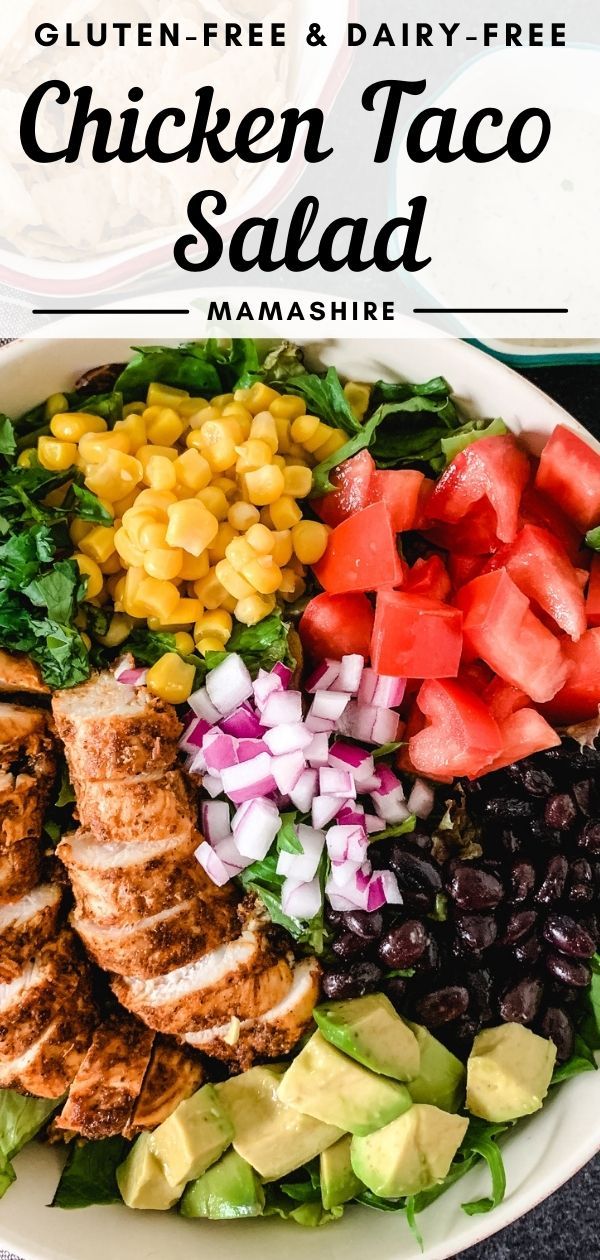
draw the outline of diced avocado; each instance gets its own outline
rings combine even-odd
[[[174,1187],[167,1181],[162,1166],[150,1149],[150,1133],[144,1132],[138,1137],[124,1162],[118,1168],[116,1174],[117,1183],[124,1202],[128,1207],[139,1209],[167,1210],[180,1198],[185,1187],[185,1181]]]
[[[389,999],[382,994],[372,994],[354,1000],[323,1004],[314,1009],[314,1017],[323,1036],[334,1046],[364,1066],[379,1074],[401,1081],[408,1081],[419,1074],[420,1053],[416,1037],[396,1012]]]
[[[212,1085],[207,1084],[189,1098],[181,1102],[174,1111],[151,1135],[150,1144],[152,1152],[161,1163],[167,1181],[172,1185],[193,1180],[202,1175],[209,1166],[216,1161],[233,1139],[233,1126],[228,1114],[222,1107]]]
[[[320,1177],[323,1208],[328,1209],[344,1204],[359,1194],[363,1187],[353,1171],[350,1154],[351,1136],[347,1134],[320,1155]]]
[[[341,1129],[320,1122],[287,1106],[277,1096],[283,1072],[272,1066],[259,1066],[215,1086],[218,1097],[230,1116],[234,1127],[233,1145],[238,1154],[252,1166],[265,1181],[276,1180],[313,1159],[342,1136]]]
[[[279,1097],[281,1101],[305,1114],[354,1134],[366,1134],[387,1124],[411,1106],[411,1098],[405,1086],[374,1073],[346,1056],[326,1041],[320,1032],[315,1032],[284,1075],[279,1090]]]
[[[415,1104],[408,1112],[376,1132],[364,1137],[353,1137],[351,1145],[351,1161],[354,1172],[367,1187],[379,1196],[394,1198],[418,1193],[440,1183],[447,1174],[451,1163],[468,1127],[468,1120],[427,1104]]]
[[[464,1099],[466,1071],[463,1063],[439,1042],[425,1027],[407,1020],[406,1022],[416,1037],[420,1051],[420,1067],[418,1076],[406,1084],[414,1103],[427,1103],[449,1112],[459,1111]]]
[[[507,1023],[494,1028],[485,1029],[476,1036],[467,1065],[467,1108],[473,1114],[489,1121],[501,1122],[513,1120],[539,1110],[548,1091],[556,1059],[556,1048],[553,1041],[540,1037],[518,1023]]]
[[[260,1216],[264,1207],[265,1198],[261,1183],[252,1167],[234,1149],[226,1153],[201,1176],[187,1186],[179,1210],[184,1217],[201,1217],[214,1220]]]

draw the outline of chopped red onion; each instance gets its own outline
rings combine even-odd
[[[319,769],[319,790],[321,795],[326,795],[352,799],[356,799],[356,784],[350,772],[327,766]]]
[[[206,689],[211,702],[223,717],[229,715],[253,694],[253,686],[249,672],[242,658],[237,653],[231,653],[217,666],[206,675]]]
[[[242,762],[251,760],[260,754],[268,752],[267,746],[262,739],[239,739],[237,746],[238,761]]]
[[[355,880],[356,875],[360,867],[360,863],[353,862],[349,860],[341,862],[332,862],[330,879],[333,885],[340,890],[345,888],[351,881]]]
[[[312,734],[303,723],[282,724],[267,731],[264,736],[264,741],[272,755],[279,756],[287,753],[306,749],[312,742]]]
[[[202,801],[200,809],[200,818],[202,831],[205,837],[213,847],[231,834],[230,811],[228,803],[223,801],[214,800],[212,801]]]
[[[190,713],[188,722],[182,736],[179,741],[178,746],[185,752],[192,752],[201,747],[205,736],[212,728],[210,724],[204,718],[198,718],[192,713]]]
[[[397,738],[399,723],[399,716],[393,710],[386,708],[377,708],[375,719],[372,729],[371,739],[375,744],[382,745],[393,741]]]
[[[281,678],[275,674],[260,670],[259,674],[253,685],[254,700],[258,709],[262,710],[270,695],[283,691],[283,684]]]
[[[195,855],[198,861],[214,884],[220,887],[224,885],[237,873],[236,869],[226,865],[221,859],[216,851],[204,840],[195,851]]]
[[[118,666],[114,673],[115,679],[122,684],[136,687],[146,685],[148,670],[145,668],[129,668],[126,664],[122,667]]]
[[[261,713],[261,721],[264,726],[270,728],[283,724],[302,723],[302,697],[300,691],[275,691],[268,696]]]
[[[298,750],[278,757],[273,757],[271,769],[279,792],[286,796],[290,795],[305,769],[305,761],[302,751]]]
[[[307,729],[315,734],[325,733],[326,735],[333,734],[336,725],[335,720],[316,716],[311,708],[307,715],[305,723]],[[320,694],[332,694],[330,693],[317,693]]]
[[[402,702],[406,687],[406,679],[394,676],[378,675],[374,692],[371,702],[377,707],[388,708],[393,708],[399,706]]]
[[[315,877],[310,883],[300,882],[290,879],[286,879],[282,886],[281,900],[284,913],[295,919],[310,920],[320,911],[322,895],[319,879]]]
[[[368,835],[375,834],[382,830],[382,821],[379,816],[366,812],[364,816],[364,825]]]
[[[229,735],[224,734],[217,730],[216,737],[209,740],[205,738],[202,751],[203,751],[207,769],[211,773],[219,773],[223,770],[237,764],[239,759],[235,740]]]
[[[234,870],[235,874],[238,874],[249,866],[254,859],[250,856],[244,856],[240,854],[235,838],[231,834],[217,844],[215,848],[217,855],[227,868]]]
[[[350,695],[341,691],[319,691],[315,693],[310,712],[315,717],[328,719],[337,722],[350,700]]]
[[[334,684],[332,689],[336,691],[343,691],[348,692],[354,695],[358,693],[365,663],[364,658],[358,654],[349,654],[343,656],[341,661],[339,674]]]
[[[277,872],[296,881],[303,882],[310,882],[317,872],[326,837],[322,831],[300,824],[294,829],[302,847],[302,853],[289,853],[282,850],[278,857]]]
[[[310,744],[304,750],[305,759],[311,767],[318,769],[328,764],[329,754],[328,738],[326,733],[322,732],[316,732]]]
[[[340,800],[338,796],[315,795],[312,801],[312,808],[311,813],[313,826],[318,829],[325,827],[336,815],[340,807]]]
[[[279,678],[284,688],[287,689],[292,679],[293,675],[292,670],[282,662],[277,662],[270,672]]]
[[[372,755],[362,748],[340,741],[336,741],[329,750],[329,763],[331,767],[346,769],[351,773],[357,785],[361,785],[363,781],[368,780],[374,776],[375,766]]]
[[[230,715],[219,722],[221,730],[237,738],[258,738],[264,733],[264,729],[250,704],[245,703]]]
[[[311,807],[317,792],[318,776],[316,769],[306,769],[302,773],[294,786],[289,792],[290,799],[296,808],[302,813],[307,814],[311,811]]]
[[[197,751],[189,756],[186,762],[186,768],[189,774],[205,774],[207,768],[204,753],[202,749],[198,749]]]
[[[340,662],[327,657],[315,670],[308,680],[305,686],[306,691],[311,694],[321,690],[326,690],[334,684],[339,676],[341,666]]]
[[[346,802],[342,808],[338,811],[337,820],[340,825],[364,827],[364,822],[365,814],[362,806],[353,802]]]
[[[365,830],[362,826],[354,825],[342,825],[338,824],[329,828],[326,834],[327,850],[332,861],[341,862],[350,861],[360,864],[365,860],[367,852],[368,842]]]
[[[386,901],[389,904],[402,904],[403,898],[399,888],[395,874],[389,870],[385,869],[378,872],[380,878],[382,882]]]
[[[215,775],[205,774],[202,780],[202,787],[212,799],[218,796],[223,792],[223,783],[220,775]],[[195,760],[200,757],[204,757],[201,751]]]
[[[255,860],[262,860],[266,855],[280,827],[280,817],[277,808],[271,801],[261,798],[250,801],[246,810],[236,826],[234,834],[237,847],[242,856]]]
[[[377,711],[373,706],[357,701],[351,701],[345,709],[338,722],[338,729],[339,733],[367,743],[376,743],[372,736],[373,728],[377,715]]]
[[[372,705],[379,676],[371,667],[365,667],[362,674],[358,692],[358,702],[362,704]]]
[[[240,804],[254,797],[266,796],[275,789],[276,785],[271,773],[271,757],[265,753],[261,753],[250,761],[229,767],[223,770],[221,775],[222,783],[222,789],[234,803]]]
[[[416,778],[408,799],[408,805],[410,812],[415,814],[419,819],[426,819],[432,811],[435,801],[434,791],[432,787],[421,779]]]
[[[206,687],[202,687],[191,694],[188,700],[188,704],[197,717],[203,718],[209,723],[214,724],[219,722],[222,716],[210,700]]]

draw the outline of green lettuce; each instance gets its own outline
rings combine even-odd
[[[95,1141],[75,1142],[71,1144],[65,1166],[50,1206],[66,1209],[78,1209],[93,1205],[104,1205],[122,1202],[116,1179],[116,1170],[126,1157],[131,1144],[120,1135]]]
[[[11,1090],[0,1090],[0,1199],[15,1179],[16,1175],[12,1166],[12,1160],[41,1129],[63,1100],[50,1100],[24,1096]]]

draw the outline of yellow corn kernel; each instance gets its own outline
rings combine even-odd
[[[146,526],[161,524],[166,534],[166,524],[159,523],[158,513],[152,509],[140,507],[135,504],[125,512],[122,518],[122,525],[132,543],[143,550],[149,545],[165,545],[157,542],[154,534],[151,535],[151,541],[142,541],[142,533]]]
[[[102,645],[110,648],[117,647],[127,639],[131,631],[132,623],[130,619],[125,615],[121,613],[115,613],[111,619],[106,634],[102,636],[98,635],[95,636]]]
[[[136,458],[115,449],[109,449],[103,462],[91,470],[86,477],[86,484],[94,492],[113,503],[124,498],[140,482],[142,475],[142,466]]]
[[[252,415],[256,416],[258,413],[269,410],[270,406],[279,396],[277,391],[261,382],[257,382],[250,388],[247,398],[243,401]]]
[[[197,640],[196,645],[196,649],[202,656],[206,656],[210,652],[222,652],[224,647],[223,642],[216,636],[207,636]]]
[[[193,653],[195,646],[194,639],[191,633],[180,631],[174,634],[175,647],[178,652],[183,655],[188,655]]]
[[[201,639],[207,635],[217,637],[223,646],[229,640],[233,627],[233,622],[230,613],[221,608],[203,613],[194,625],[194,635],[196,639]]]
[[[44,418],[47,423],[57,414],[66,411],[69,405],[67,397],[61,393],[56,393],[49,396],[45,402],[44,411]]]
[[[145,444],[138,449],[136,456],[141,463],[144,472],[150,459],[161,456],[173,463],[178,457],[178,451],[174,448],[167,446],[156,444]]]
[[[169,506],[177,501],[175,495],[169,491],[160,492],[149,489],[143,489],[138,495],[135,501],[135,506],[145,511],[148,511],[158,519],[166,521]]]
[[[236,448],[234,438],[228,427],[227,423],[220,420],[209,420],[203,426],[200,432],[201,443],[200,448],[214,473],[224,472],[235,464],[236,458]]]
[[[240,536],[232,539],[225,549],[225,557],[232,565],[236,571],[241,571],[244,565],[255,558],[255,552],[248,542],[246,538]]]
[[[319,421],[318,426],[311,437],[304,439],[302,444],[306,451],[311,453],[316,452],[331,436],[334,431],[330,426]]]
[[[69,533],[71,540],[75,546],[79,546],[81,542],[85,537],[94,527],[89,523],[76,517],[71,523],[69,527]]]
[[[198,412],[204,409],[208,405],[207,400],[200,397],[189,397],[181,400],[177,405],[176,409],[184,420],[189,424],[190,418]]]
[[[191,555],[184,551],[182,563],[179,576],[184,580],[194,582],[206,577],[210,568],[208,552],[206,551],[197,557]]]
[[[113,526],[94,526],[79,543],[81,552],[89,556],[99,564],[105,563],[115,552],[115,530]]]
[[[238,488],[237,483],[232,477],[222,476],[213,477],[212,486],[222,491],[227,499],[229,499],[238,493]]]
[[[294,553],[302,564],[309,565],[317,563],[321,558],[326,550],[328,539],[328,531],[326,526],[320,522],[309,520],[303,520],[292,528],[292,540]]]
[[[232,504],[228,511],[227,519],[233,528],[242,532],[247,530],[253,525],[259,522],[260,516],[258,509],[253,505],[238,500]]]
[[[273,542],[272,551],[272,557],[275,563],[281,568],[289,563],[293,550],[291,529],[277,531],[275,530],[271,531],[271,537]]]
[[[189,417],[189,421],[192,431],[198,431],[208,422],[219,420],[222,414],[221,409],[213,404],[209,404],[198,410]]]
[[[215,609],[222,605],[225,597],[227,593],[217,574],[217,569],[226,562],[222,561],[214,568],[210,568],[206,576],[198,581],[194,583],[194,591],[196,596],[202,603],[205,608]]]
[[[310,469],[303,466],[293,465],[289,465],[283,470],[284,482],[284,494],[288,495],[294,498],[304,498],[309,494],[312,487],[312,474]]]
[[[278,451],[282,454],[288,454],[290,447],[290,421],[284,418],[275,416],[274,420],[277,437]]]
[[[136,601],[139,605],[144,607],[146,616],[156,616],[163,621],[173,621],[173,615],[179,603],[180,596],[176,586],[171,581],[160,579],[145,575],[140,582],[136,592]]]
[[[196,498],[215,517],[218,522],[225,520],[227,516],[229,507],[227,499],[222,490],[213,484],[206,487],[197,493]]]
[[[19,455],[17,461],[18,466],[23,467],[30,467],[37,463],[38,459],[36,451],[34,447],[23,450]]]
[[[277,591],[281,578],[281,570],[275,563],[272,556],[259,556],[243,567],[242,575],[259,594],[272,594]]]
[[[321,422],[318,417],[304,414],[294,420],[291,426],[291,434],[292,440],[304,447],[308,441],[312,440],[317,432]]]
[[[227,558],[218,562],[215,568],[215,574],[224,592],[238,600],[252,594],[254,589],[250,583],[236,570]],[[212,604],[205,599],[207,608],[222,606],[223,601],[219,599],[219,604]]]
[[[263,507],[260,511],[259,515],[260,523],[264,524],[268,528],[273,529],[274,525],[273,521],[269,507]]]
[[[283,472],[287,465],[285,457],[278,454],[273,455],[272,463],[277,467]]]
[[[121,559],[115,549],[109,558],[105,561],[100,563],[100,567],[104,575],[108,576],[122,573],[122,566]]]
[[[127,567],[143,567],[144,552],[132,542],[126,529],[122,527],[115,531],[114,540],[116,550]]]
[[[250,501],[258,506],[273,505],[283,493],[284,485],[284,479],[282,470],[273,464],[245,473],[245,487]]]
[[[88,579],[86,589],[85,598],[89,600],[96,597],[101,592],[103,585],[103,576],[99,566],[94,559],[80,552],[74,554],[72,558],[74,559],[78,567],[80,574]]]
[[[85,647],[88,652],[90,651],[92,645],[90,636],[86,632],[82,631],[80,635]]]
[[[274,418],[269,411],[263,411],[254,416],[251,424],[250,435],[250,439],[265,441],[270,448],[274,455],[278,449],[278,440],[277,427]]]
[[[333,430],[327,440],[320,446],[314,452],[316,460],[319,462],[332,456],[346,444],[347,440],[347,435],[340,430]]]
[[[209,556],[211,564],[214,564],[225,557],[227,547],[238,535],[237,531],[226,521],[220,523],[217,533],[209,549]]]
[[[214,514],[197,498],[174,503],[168,508],[167,542],[169,546],[183,549],[194,556],[199,556],[212,542],[218,532],[218,522]]]
[[[133,415],[142,415],[146,408],[146,404],[141,401],[133,401],[123,406],[123,416],[125,419]]]
[[[289,567],[284,571],[285,575],[282,580],[278,593],[281,599],[288,603],[293,602],[302,597],[306,589],[306,582]]]
[[[197,621],[199,617],[203,614],[204,608],[202,601],[196,598],[190,598],[180,597],[179,603],[171,619],[172,624],[183,625],[191,625]]]
[[[348,381],[344,387],[344,394],[348,403],[358,420],[362,421],[369,405],[371,391],[371,387],[366,384],[352,381]]]
[[[246,539],[252,550],[259,554],[267,555],[272,553],[274,545],[273,531],[270,530],[265,526],[259,523],[251,525],[246,534]]]
[[[115,610],[122,611],[122,602],[125,590],[126,580],[126,574],[122,573],[120,575],[108,578],[106,585],[115,606]]]
[[[183,552],[177,548],[160,548],[156,547],[144,552],[143,565],[145,572],[151,577],[161,580],[172,580],[180,574],[183,558]]]
[[[252,420],[252,416],[243,403],[234,401],[224,407],[222,413],[224,418],[234,417],[243,430],[243,440],[248,437]]]
[[[269,409],[274,417],[292,422],[306,413],[306,405],[303,399],[294,395],[278,395],[271,403]]]
[[[109,450],[118,451],[126,454],[130,454],[130,443],[128,435],[122,430],[111,430],[100,432],[88,432],[83,434],[79,441],[79,454],[83,460],[90,464],[99,464],[103,462]]]
[[[159,409],[158,415],[150,421],[146,422],[149,441],[158,445],[172,446],[178,441],[184,431],[184,424],[175,410],[171,407],[166,406]]]
[[[151,693],[166,702],[173,704],[184,703],[189,697],[194,687],[195,671],[193,664],[186,663],[176,651],[163,654],[148,671],[146,685]]]
[[[147,407],[158,407],[162,409],[171,408],[178,410],[181,403],[189,399],[189,392],[181,389],[170,386],[160,382],[151,382],[148,388],[147,397]]]
[[[85,433],[96,433],[106,431],[107,427],[105,420],[98,416],[82,412],[70,413],[55,414],[50,421],[50,432],[60,440],[78,443]]]
[[[307,464],[308,458],[308,454],[302,445],[296,442],[290,442],[288,457],[290,463],[299,465],[303,465]]]
[[[137,489],[133,489],[130,493],[119,499],[111,504],[111,509],[114,513],[116,517],[122,517],[127,510],[134,504],[138,496]]]
[[[234,393],[234,401],[241,403],[246,406],[247,402],[250,392],[250,388],[237,388]]]
[[[114,431],[121,431],[125,433],[129,440],[131,453],[136,454],[141,447],[147,444],[147,434],[145,421],[142,415],[136,412],[130,414],[124,419],[116,423],[114,427]]]
[[[248,438],[248,440],[238,445],[236,449],[237,454],[236,467],[237,474],[241,475],[247,472],[258,470],[271,463],[273,454],[271,447],[265,442],[259,439]]]
[[[225,591],[221,601],[220,607],[233,615],[234,614],[237,601],[235,597]]]
[[[209,485],[212,475],[211,468],[206,458],[198,450],[191,447],[176,458],[173,465],[178,483],[195,493]]]
[[[144,472],[144,481],[153,489],[159,491],[173,491],[177,482],[176,472],[173,463],[162,455],[156,455],[147,461]]]
[[[225,393],[220,395],[215,395],[210,401],[212,406],[216,407],[222,411],[224,407],[230,404],[234,401],[234,397],[233,393]]]
[[[77,455],[77,446],[72,442],[61,441],[56,438],[47,436],[41,436],[38,441],[37,452],[40,464],[49,471],[63,471],[73,466]]]
[[[239,600],[236,605],[235,612],[236,619],[243,624],[250,626],[258,623],[272,612],[275,605],[275,601],[267,597],[263,597],[255,592],[254,593]]]
[[[288,495],[282,494],[280,498],[270,506],[270,514],[274,528],[278,531],[289,529],[298,523],[302,518],[302,513],[296,501]]]
[[[139,603],[137,597],[139,586],[146,576],[143,567],[139,566],[131,566],[126,573],[119,601],[122,605],[120,611],[124,611],[133,617],[142,618],[147,615],[144,606]],[[115,598],[115,609],[116,607],[116,596]]]

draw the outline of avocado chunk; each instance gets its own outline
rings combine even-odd
[[[556,1059],[556,1048],[553,1041],[540,1037],[518,1023],[507,1023],[494,1028],[485,1029],[476,1036],[467,1065],[467,1108],[472,1114],[489,1121],[500,1122],[514,1120],[539,1110],[548,1091]]]
[[[463,1063],[439,1042],[425,1027],[407,1020],[407,1024],[414,1034],[420,1049],[420,1068],[416,1078],[408,1082],[407,1087],[414,1103],[427,1103],[452,1113],[459,1110],[464,1100],[466,1071]]]
[[[320,1174],[321,1190],[323,1207],[328,1210],[346,1203],[357,1195],[364,1188],[353,1171],[350,1154],[351,1137],[349,1133],[322,1153],[320,1157]]]
[[[201,1176],[187,1186],[179,1209],[183,1216],[195,1218],[200,1217],[215,1220],[260,1216],[264,1207],[265,1198],[261,1183],[252,1167],[233,1149],[226,1153]]]
[[[354,1134],[366,1134],[387,1124],[411,1106],[411,1098],[405,1086],[374,1073],[349,1058],[329,1043],[320,1032],[316,1032],[287,1070],[279,1087],[279,1097],[281,1101],[300,1112]]]
[[[150,1133],[144,1132],[138,1137],[124,1162],[118,1168],[116,1174],[117,1183],[124,1202],[128,1207],[138,1209],[167,1210],[180,1198],[185,1187],[185,1181],[174,1187],[167,1181],[160,1163],[150,1149]]]
[[[372,994],[354,1000],[323,1004],[314,1009],[314,1017],[323,1037],[338,1049],[374,1072],[401,1081],[408,1081],[419,1074],[420,1054],[416,1036],[395,1011],[389,999],[382,994]]]
[[[227,1113],[222,1107],[212,1085],[207,1084],[189,1098],[181,1102],[174,1111],[151,1135],[150,1148],[162,1166],[165,1177],[171,1186],[196,1179],[203,1174],[210,1165],[216,1161],[233,1139],[233,1126]]]
[[[409,1111],[378,1131],[366,1136],[351,1138],[351,1161],[354,1172],[367,1187],[379,1196],[395,1198],[415,1194],[434,1186],[444,1179],[468,1127],[468,1120],[427,1104],[415,1104]]]
[[[265,1181],[276,1180],[313,1159],[342,1136],[340,1128],[322,1123],[287,1106],[278,1096],[283,1071],[272,1066],[258,1066],[215,1087],[220,1102],[230,1115],[234,1127],[233,1146],[237,1153],[252,1166]]]

